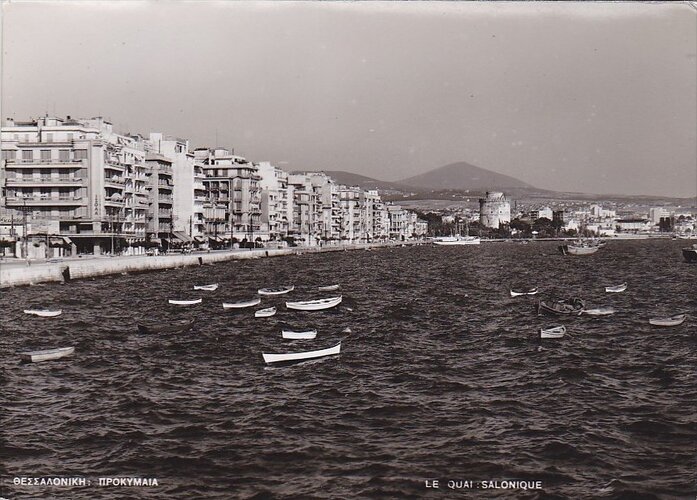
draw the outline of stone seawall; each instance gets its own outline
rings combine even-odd
[[[336,251],[341,251],[403,245],[399,244],[363,244],[323,247],[298,247],[274,249],[235,250],[218,252],[152,256],[102,257],[72,258],[54,262],[46,262],[27,264],[22,261],[0,263],[0,288],[50,282],[56,282],[130,272],[143,272],[209,264],[233,260]]]

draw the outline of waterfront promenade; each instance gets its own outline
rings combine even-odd
[[[35,284],[47,282],[62,282],[71,280],[131,272],[143,272],[211,264],[225,261],[323,252],[361,250],[375,248],[419,244],[422,241],[408,241],[406,242],[371,243],[323,246],[277,248],[241,249],[224,250],[186,254],[174,254],[151,256],[86,256],[34,261],[28,261],[21,259],[12,259],[0,261],[0,288]]]

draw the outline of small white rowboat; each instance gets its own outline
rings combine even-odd
[[[318,290],[321,291],[335,291],[339,289],[341,285],[337,284],[332,284],[334,285],[322,286],[318,287]]]
[[[274,288],[263,288],[258,290],[258,294],[261,295],[273,296],[274,295],[282,295],[294,290],[294,285],[291,286]]]
[[[524,295],[534,295],[538,293],[538,289],[539,288],[535,287],[534,288],[522,289],[511,289],[510,292],[510,296],[513,297]]]
[[[685,314],[676,315],[671,317],[659,318],[653,318],[649,320],[649,324],[656,326],[677,326],[683,323],[688,315]]]
[[[620,284],[620,285],[605,287],[605,291],[608,293],[619,293],[625,291],[627,288],[627,283]]]
[[[19,353],[22,361],[29,362],[38,362],[58,359],[69,355],[73,353],[75,349],[74,347],[65,347],[63,348],[59,348],[44,350],[23,352]]]
[[[196,285],[192,288],[195,290],[208,291],[216,291],[219,285],[216,283],[217,284],[205,285]]]
[[[270,308],[263,309],[255,311],[255,317],[258,318],[268,317],[272,316],[276,314],[276,310],[275,306]]]
[[[240,302],[232,303],[223,303],[223,309],[235,309],[246,308],[254,306],[260,304],[262,298],[255,298],[250,300]]]
[[[540,334],[541,338],[562,338],[566,332],[566,326],[561,326],[548,329],[541,329]]]
[[[580,314],[583,314],[595,316],[601,316],[614,314],[616,312],[614,308],[610,307],[606,307],[604,308],[586,309],[582,310]]]
[[[342,295],[337,297],[309,301],[291,302],[286,302],[286,307],[290,309],[306,311],[313,311],[327,309],[334,307],[341,303],[342,299]]]
[[[316,328],[312,330],[298,332],[286,330],[282,330],[282,338],[287,339],[315,339],[317,332]]]
[[[202,299],[188,300],[175,300],[169,299],[168,302],[173,305],[180,305],[184,306],[198,304],[202,302]]]
[[[54,317],[58,316],[62,314],[62,310],[51,311],[49,310],[24,310],[24,313],[41,317]]]
[[[263,353],[263,358],[266,363],[274,363],[296,361],[314,359],[327,356],[340,354],[341,343],[339,343],[332,347],[320,350],[280,354],[269,354]]]

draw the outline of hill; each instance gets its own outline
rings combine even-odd
[[[422,190],[464,190],[479,191],[502,190],[513,188],[533,188],[532,186],[516,178],[498,173],[463,162],[457,162],[396,182],[399,184]]]
[[[384,192],[397,191],[401,192],[406,191],[408,192],[413,190],[413,188],[395,183],[386,181],[382,181],[358,174],[344,171],[334,171],[324,170],[324,172],[336,182],[343,185],[352,187],[354,186],[359,187],[364,190],[370,190],[377,189]],[[297,173],[301,172],[293,172]]]

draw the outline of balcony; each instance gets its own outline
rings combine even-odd
[[[107,160],[105,163],[104,168],[106,169],[110,169],[120,171],[125,171],[126,166],[120,163],[112,162],[114,161]]]
[[[69,206],[82,205],[88,202],[86,198],[70,196],[63,196],[58,198],[42,197],[15,197],[6,197],[6,205],[9,206],[50,206],[54,205],[63,206]]]
[[[86,180],[79,178],[63,178],[47,177],[37,178],[6,178],[6,187],[35,187],[58,186],[66,187],[71,186],[81,187],[86,185]]]
[[[21,168],[43,168],[47,167],[56,168],[80,168],[82,165],[82,160],[64,160],[42,159],[18,159],[12,160],[8,159],[6,162],[6,168],[10,169]]]

